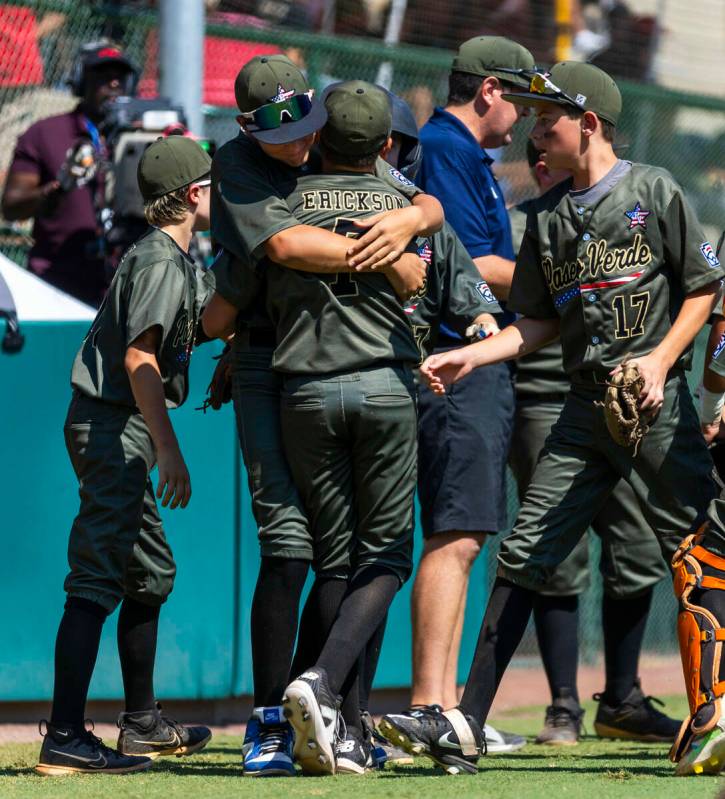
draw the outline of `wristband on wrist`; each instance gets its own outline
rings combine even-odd
[[[715,423],[720,420],[725,402],[725,394],[716,392],[712,392],[701,386],[699,395],[700,401],[699,414],[701,423],[709,425]]]

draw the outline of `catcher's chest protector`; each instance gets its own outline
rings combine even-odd
[[[721,713],[721,698],[725,692],[725,681],[720,682],[720,666],[725,630],[710,610],[690,602],[691,592],[705,589],[725,591],[725,559],[710,552],[699,544],[707,528],[704,524],[697,533],[688,536],[680,545],[672,560],[675,594],[681,604],[678,619],[678,635],[690,714],[683,724],[670,752],[670,759],[676,763],[688,749],[692,737],[706,733],[718,723]],[[703,575],[703,564],[716,570],[722,575],[717,577]]]

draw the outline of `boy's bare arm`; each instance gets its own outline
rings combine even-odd
[[[428,357],[421,367],[421,374],[433,392],[439,394],[445,394],[445,387],[460,380],[476,368],[524,356],[540,348],[559,335],[559,318],[541,320],[523,317],[515,322],[496,335],[479,342]]]
[[[235,323],[239,310],[220,295],[216,291],[202,313],[201,323],[205,334],[211,338],[217,338],[227,341],[232,337],[235,331]]]
[[[127,347],[124,363],[136,403],[148,427],[156,452],[159,474],[156,496],[162,500],[162,506],[186,507],[191,496],[190,477],[169,418],[156,352],[161,340],[161,331],[157,326],[146,331]]]

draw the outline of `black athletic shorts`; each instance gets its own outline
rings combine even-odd
[[[514,410],[514,394],[512,370],[506,363],[479,368],[450,388],[444,397],[436,396],[424,386],[419,387],[419,410],[418,489],[424,537],[448,531],[477,532],[500,532],[508,526],[506,476],[507,460],[512,431]],[[434,352],[448,351],[453,347],[439,347]]]

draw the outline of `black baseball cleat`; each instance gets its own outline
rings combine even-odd
[[[442,706],[434,704],[432,705],[415,705],[399,714],[389,714],[383,717],[378,727],[379,732],[389,741],[395,745],[395,738],[391,738],[388,731],[391,726],[401,729],[405,729],[405,735],[409,742],[408,746],[402,749],[412,755],[419,755],[425,752],[426,744],[417,737],[418,731],[424,729],[424,720],[431,715],[440,715],[443,711]]]
[[[412,765],[414,761],[413,757],[399,747],[395,746],[389,741],[376,728],[372,716],[368,711],[361,712],[361,718],[364,732],[366,737],[370,739],[372,747],[372,758],[377,768],[383,768],[387,765]]]
[[[577,745],[581,734],[584,712],[575,697],[568,695],[556,697],[546,711],[544,727],[535,740],[535,743],[556,746],[568,746]]]
[[[285,716],[295,731],[294,758],[306,775],[335,774],[335,745],[339,714],[339,702],[337,697],[333,695],[328,685],[325,669],[315,667],[305,672],[287,686],[283,697],[282,704]]]
[[[335,745],[336,774],[351,774],[360,775],[377,767],[377,762],[373,757],[373,749],[370,736],[363,731],[347,728],[344,735],[338,738]]]
[[[163,756],[181,756],[193,754],[203,749],[212,737],[211,731],[206,726],[197,726],[187,727],[161,714],[161,706],[158,702],[156,708],[145,711],[120,714],[117,724],[120,729],[117,747],[119,751],[126,755],[141,755],[153,759]]]
[[[653,706],[653,702],[663,706],[662,702],[656,698],[643,695],[638,678],[628,696],[618,706],[612,706],[607,703],[602,693],[593,694],[593,699],[599,702],[594,724],[595,731],[599,737],[634,740],[645,742],[673,742],[679,732],[681,722],[668,717]]]
[[[101,739],[93,734],[91,730],[80,730],[70,727],[60,727],[43,720],[39,724],[39,730],[43,738],[39,761],[35,768],[37,773],[47,776],[60,776],[72,774],[88,774],[92,773],[123,774],[146,770],[152,765],[152,761],[146,757],[127,756],[104,745]],[[47,728],[44,734],[43,725]]]
[[[420,713],[415,717],[410,713],[384,716],[379,726],[381,731],[393,744],[398,745],[411,754],[421,754],[430,758],[449,774],[454,775],[464,772],[469,773],[478,773],[477,762],[480,756],[485,753],[485,736],[479,724],[473,717],[465,715],[457,708],[442,712],[427,711]]]

